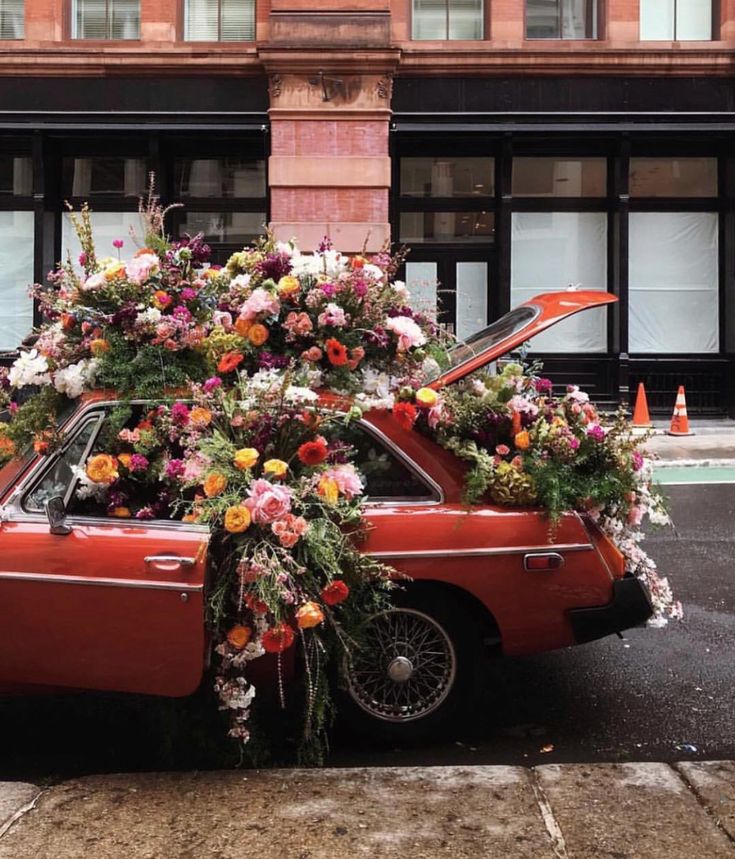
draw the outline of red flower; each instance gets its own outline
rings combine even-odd
[[[400,401],[393,406],[393,415],[401,427],[406,430],[411,430],[416,420],[418,413],[416,408],[412,403]]]
[[[323,462],[327,458],[328,450],[326,441],[322,436],[318,436],[315,440],[304,443],[298,448],[297,455],[300,461],[305,465],[317,465]]]
[[[329,362],[336,366],[341,366],[346,364],[349,359],[347,349],[340,341],[335,338],[331,338],[326,341],[325,346]]]
[[[325,604],[332,606],[337,605],[346,600],[349,595],[350,589],[343,580],[335,580],[321,590],[321,596]]]
[[[262,637],[262,643],[264,650],[268,653],[282,653],[293,644],[295,637],[293,629],[285,623],[281,623],[265,632]]]
[[[268,610],[268,605],[264,602],[258,599],[252,594],[245,594],[244,601],[248,609],[257,614],[265,614]]]
[[[218,372],[223,373],[231,372],[242,362],[244,357],[242,353],[234,351],[226,353],[220,360],[217,366]]]

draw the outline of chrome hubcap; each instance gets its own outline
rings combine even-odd
[[[407,722],[426,717],[444,702],[452,689],[456,673],[456,654],[451,641],[441,625],[428,615],[412,609],[393,609],[370,618],[367,623],[361,645],[346,664],[346,670],[350,694],[362,709],[376,719],[391,722]]]

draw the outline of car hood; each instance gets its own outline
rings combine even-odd
[[[484,329],[480,330],[465,341],[459,343],[449,351],[450,367],[428,383],[430,387],[438,388],[459,380],[505,354],[556,323],[580,311],[613,303],[618,300],[616,296],[606,292],[569,290],[540,294],[520,305]]]

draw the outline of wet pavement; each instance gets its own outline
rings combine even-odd
[[[735,759],[735,733],[731,716],[735,711],[735,566],[735,484],[667,486],[678,531],[665,530],[649,535],[646,545],[672,583],[685,608],[686,619],[661,630],[639,629],[580,647],[530,657],[501,659],[490,664],[483,698],[464,724],[450,729],[444,742],[400,749],[364,743],[337,729],[330,763],[335,766],[410,766],[487,764],[533,765],[566,763]],[[0,703],[0,778],[53,781],[78,774],[138,770],[212,768],[231,766],[233,758],[222,750],[220,727],[210,699],[175,701],[113,695],[86,694]]]

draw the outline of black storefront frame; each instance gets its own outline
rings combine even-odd
[[[554,134],[539,128],[493,133],[486,128],[473,134],[466,123],[456,131],[449,122],[432,124],[431,133],[402,130],[400,121],[393,129],[391,152],[394,164],[391,220],[397,236],[401,213],[431,199],[428,208],[445,208],[448,201],[437,203],[435,198],[401,198],[399,186],[400,155],[436,157],[476,155],[495,156],[495,282],[502,310],[510,308],[511,214],[520,211],[607,211],[607,287],[620,301],[608,314],[608,353],[596,357],[541,355],[552,378],[560,380],[572,370],[580,372],[597,398],[611,405],[616,401],[630,402],[639,380],[654,388],[649,399],[654,411],[664,413],[674,406],[668,388],[658,391],[656,380],[666,371],[672,382],[676,375],[689,381],[690,411],[702,414],[735,413],[735,319],[735,234],[735,164],[729,134],[680,134],[675,137],[588,128],[574,136],[555,127]],[[629,351],[629,213],[643,211],[717,211],[719,220],[718,252],[719,346],[718,353],[682,355],[662,354],[632,355]],[[589,157],[604,154],[607,158],[607,198],[513,198],[511,185],[513,158],[527,156]],[[629,191],[630,158],[639,156],[672,157],[700,156],[718,158],[718,198],[631,198]],[[454,198],[454,209],[468,209],[467,198]],[[422,245],[422,258],[430,254],[433,244]],[[709,375],[716,382],[716,390],[707,384]],[[461,244],[452,246],[460,252]]]

